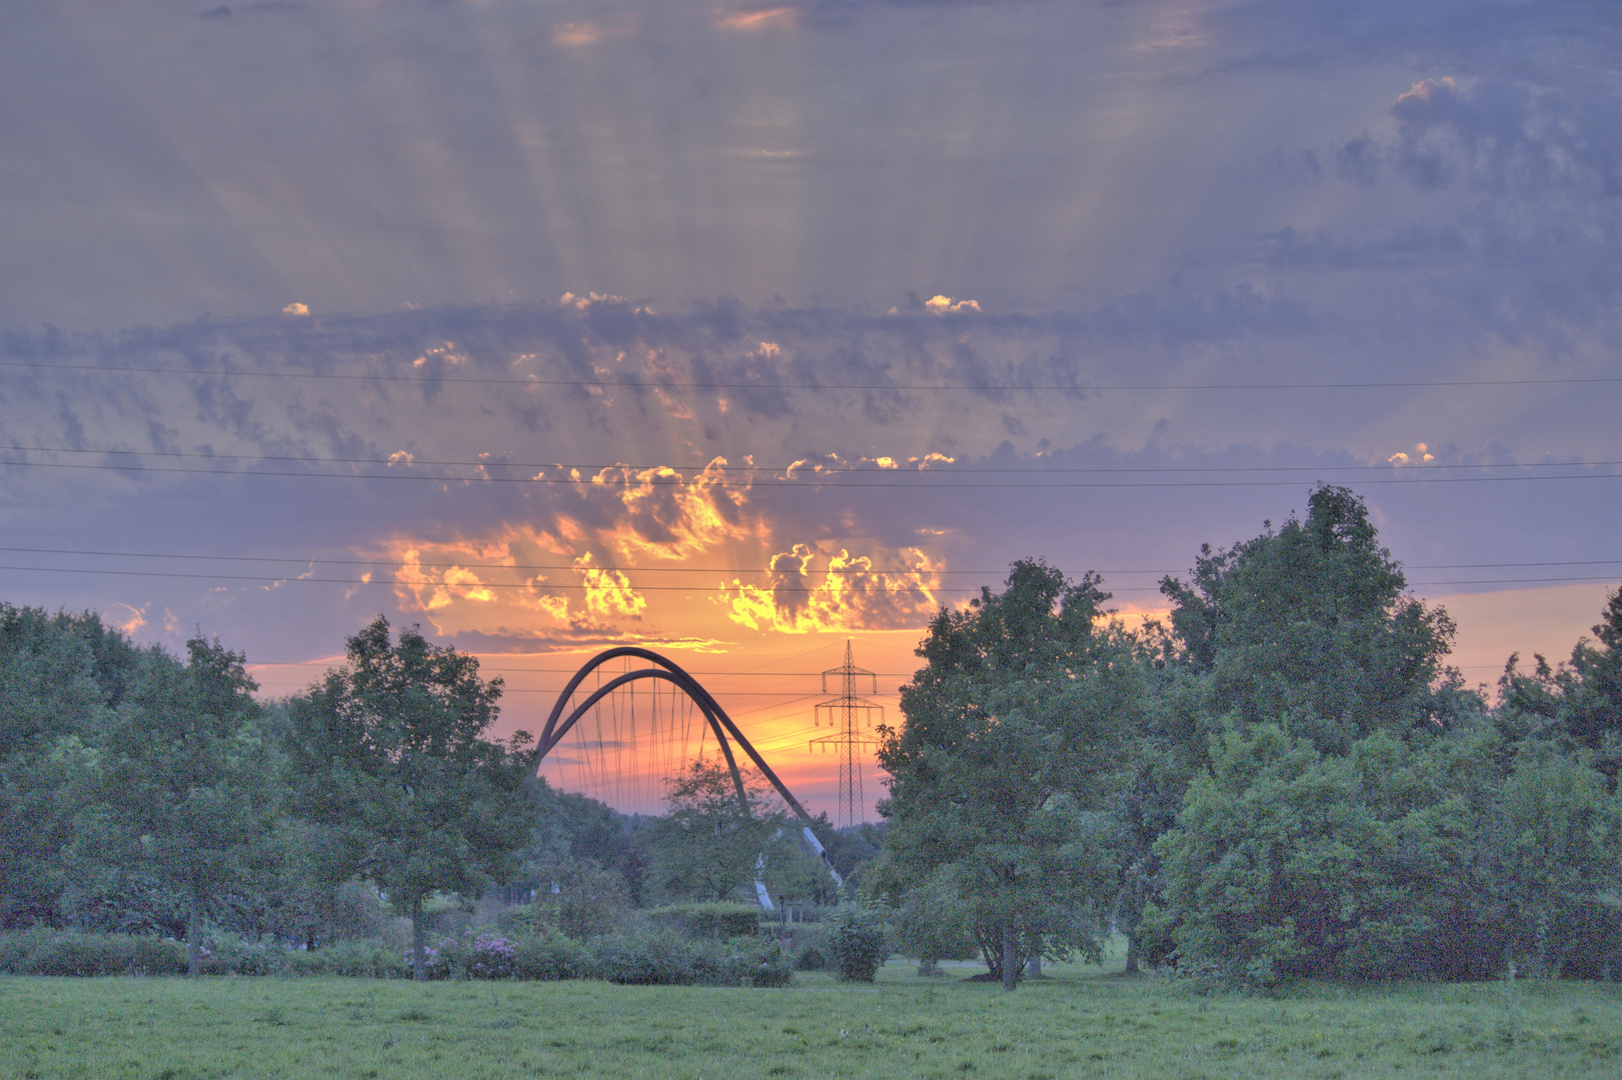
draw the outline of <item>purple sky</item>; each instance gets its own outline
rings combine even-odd
[[[1363,494],[1418,594],[1445,603],[1461,626],[1457,659],[1471,682],[1492,682],[1510,650],[1566,656],[1622,575],[1622,350],[1622,23],[1613,4],[1451,0],[1183,3],[731,3],[352,0],[242,4],[8,0],[0,33],[0,592],[10,602],[101,611],[143,640],[178,646],[199,626],[249,654],[270,694],[298,689],[378,610],[482,656],[510,682],[506,724],[532,726],[575,659],[610,641],[653,641],[715,679],[826,806],[826,786],[804,749],[820,669],[837,665],[847,636],[894,690],[927,612],[1036,554],[1072,573],[1100,569],[1125,615],[1154,610],[1156,578],[1301,509],[1314,482],[1347,483]]]

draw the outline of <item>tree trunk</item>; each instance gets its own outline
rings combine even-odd
[[[1042,978],[1041,959],[1040,951],[1032,953],[1026,965],[1026,972],[1027,976],[1033,979]]]
[[[1012,991],[1016,988],[1018,975],[1018,962],[1014,929],[1011,920],[1005,917],[1001,927],[1002,945],[1002,983],[1004,991]]]
[[[1129,934],[1127,938],[1127,947],[1124,974],[1131,976],[1139,974],[1138,951],[1137,939],[1135,934]]]
[[[187,978],[194,978],[199,975],[200,955],[200,901],[194,890],[190,899],[187,936]]]
[[[418,981],[425,981],[427,977],[425,956],[426,944],[426,930],[423,900],[419,897],[413,901],[411,909],[412,935],[412,960],[413,980]]]

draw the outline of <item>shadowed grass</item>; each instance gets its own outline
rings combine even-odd
[[[795,990],[615,987],[605,983],[412,983],[337,979],[0,979],[0,1077],[103,1077],[180,1080],[241,1076],[303,1078],[583,1076],[725,1080],[736,1077],[1012,1078],[1103,1077],[1190,1080],[1263,1076],[1320,1080],[1355,1077],[1614,1078],[1622,1071],[1622,987],[1535,981],[1361,989],[1307,988],[1281,999],[1194,995],[1182,984],[1123,978],[1065,965],[1009,996],[993,985],[956,981],[973,968],[952,969],[947,978],[918,978],[910,965],[891,963],[872,987],[841,985],[821,975],[798,975]]]

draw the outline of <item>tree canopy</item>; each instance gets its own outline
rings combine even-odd
[[[429,643],[415,627],[391,640],[387,620],[381,616],[348,641],[348,662],[292,702],[294,764],[299,778],[301,809],[321,827],[328,862],[343,876],[357,872],[371,879],[412,922],[414,976],[424,978],[425,903],[436,890],[477,895],[511,870],[517,850],[535,823],[534,804],[523,791],[531,766],[522,732],[508,746],[485,737],[497,717],[502,681],[480,679],[477,658]]]
[[[892,887],[951,884],[965,898],[988,969],[1011,990],[1024,958],[1043,949],[1098,949],[1103,885],[1112,877],[1101,807],[1111,773],[1122,761],[1121,733],[1131,727],[1143,701],[1137,667],[1119,626],[1099,626],[1107,596],[1092,573],[1075,582],[1038,560],[1015,562],[1001,594],[987,588],[964,610],[941,609],[917,652],[927,664],[901,692],[902,728],[882,728],[878,760],[890,774],[890,794],[879,809],[892,822],[886,846]]]

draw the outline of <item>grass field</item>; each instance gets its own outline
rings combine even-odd
[[[353,1078],[660,1077],[681,1080],[776,1077],[1007,1077],[1011,1078],[1102,1077],[1165,1080],[1268,1077],[1329,1079],[1354,1077],[1605,1078],[1622,1076],[1622,987],[1541,981],[1365,989],[1309,988],[1279,999],[1195,995],[1179,982],[1122,978],[1105,968],[1063,967],[1009,995],[992,985],[957,981],[975,968],[950,969],[945,978],[919,978],[910,964],[888,964],[875,986],[847,986],[820,975],[799,975],[790,990],[623,987],[600,983],[393,982],[311,978],[101,979],[0,978],[0,1077],[108,1077],[171,1080],[220,1077]]]

